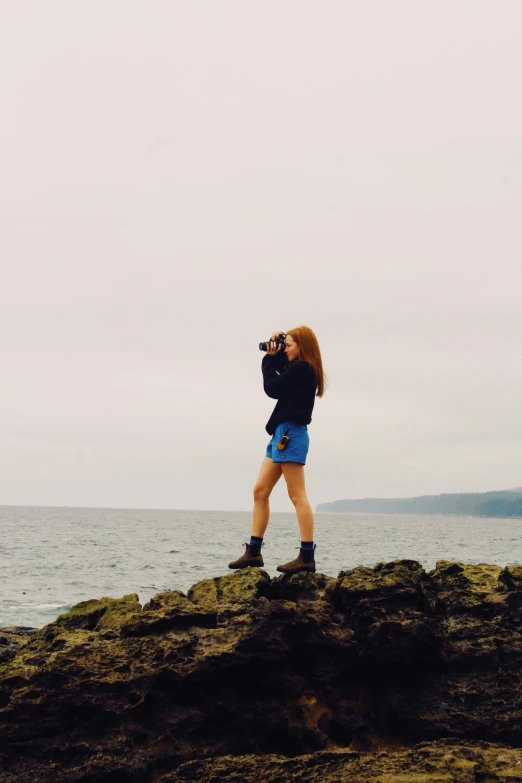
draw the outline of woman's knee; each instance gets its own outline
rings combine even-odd
[[[264,485],[260,484],[256,484],[253,491],[254,499],[256,501],[264,501],[268,500],[271,493],[271,489]]]
[[[288,487],[288,495],[290,499],[294,506],[298,505],[300,503],[304,502],[308,502],[306,492],[302,490],[293,488],[294,487]]]

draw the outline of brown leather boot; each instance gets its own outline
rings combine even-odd
[[[289,574],[292,574],[305,571],[312,572],[316,571],[314,552],[316,547],[314,544],[314,550],[307,551],[300,548],[298,557],[292,561],[277,567],[277,571]]]
[[[228,567],[232,569],[239,569],[247,567],[264,567],[264,562],[261,553],[261,545],[252,545],[245,543],[246,549],[244,554],[236,560],[229,563]]]

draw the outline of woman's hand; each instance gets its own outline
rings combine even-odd
[[[279,343],[276,343],[277,338],[285,333],[281,331],[277,331],[272,333],[269,343],[267,347],[267,355],[274,355],[278,353],[283,346]]]

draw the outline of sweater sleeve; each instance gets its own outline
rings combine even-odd
[[[270,397],[276,399],[280,399],[296,389],[305,379],[309,366],[307,362],[299,362],[279,374],[277,370],[282,368],[272,360],[278,356],[267,355],[263,358],[262,365],[264,391]]]

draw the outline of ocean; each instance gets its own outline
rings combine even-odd
[[[179,589],[185,592],[195,583],[206,578],[232,573],[226,566],[244,551],[243,543],[250,539],[251,512],[0,506],[0,627],[15,625],[42,627],[79,601],[106,596],[116,597],[135,592],[143,604],[159,591]],[[316,562],[318,571],[332,576],[358,565],[373,566],[379,562],[403,558],[417,560],[429,571],[439,559],[503,565],[522,563],[522,519],[510,519],[437,516],[315,513]],[[265,568],[271,576],[278,576],[276,566],[295,557],[300,538],[294,513],[272,513],[263,550]]]

